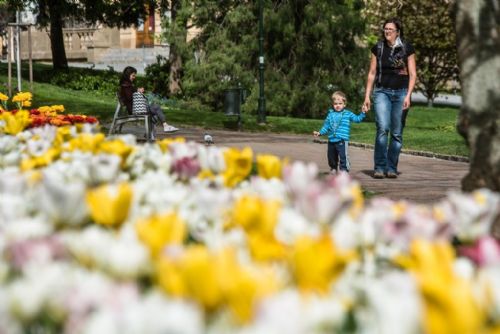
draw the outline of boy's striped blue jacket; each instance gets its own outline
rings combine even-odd
[[[351,122],[359,123],[365,118],[365,114],[361,112],[358,116],[349,110],[344,108],[342,111],[338,112],[333,109],[329,107],[327,116],[324,122],[323,126],[320,131],[319,130],[320,135],[328,135],[329,141],[332,142],[337,142],[342,140],[349,141],[350,137],[350,126]]]

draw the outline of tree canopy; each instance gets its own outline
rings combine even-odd
[[[127,27],[138,23],[138,19],[145,16],[148,10],[152,10],[161,3],[160,1],[146,0],[124,0],[120,1],[100,0],[81,0],[77,1],[65,0],[6,0],[11,10],[20,10],[28,8],[33,10],[36,17],[36,24],[40,27],[49,27],[53,64],[54,68],[67,68],[67,61],[62,30],[64,26],[64,22],[69,19],[90,24],[100,23],[112,27]]]
[[[438,93],[447,87],[450,82],[458,82],[458,72],[455,27],[452,18],[450,0],[415,0],[411,1],[395,0],[389,0],[389,3],[372,0],[368,0],[366,14],[371,26],[372,42],[374,42],[379,34],[381,26],[384,20],[392,16],[399,17],[402,21],[405,35],[415,48],[418,81],[416,88],[422,92],[431,105]]]
[[[299,1],[275,1],[264,1],[264,23],[265,83],[267,114],[312,117],[317,116],[329,106],[331,93],[338,89],[345,91],[353,105],[361,99],[364,77],[360,75],[368,64],[367,54],[361,45],[365,24],[359,13],[363,5],[362,0],[340,1],[323,0],[311,2]],[[177,22],[184,27],[188,23],[199,28],[199,33],[185,45],[182,84],[184,95],[218,110],[222,105],[224,90],[240,84],[250,91],[248,102],[244,106],[244,111],[255,113],[257,109],[258,91],[258,2],[229,0],[219,1],[182,1],[183,15]],[[167,31],[167,41],[172,40]]]

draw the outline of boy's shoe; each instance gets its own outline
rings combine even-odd
[[[170,125],[166,125],[165,127],[164,125],[164,132],[169,133],[178,131],[179,129],[175,127]]]
[[[336,175],[338,173],[336,169],[331,169],[330,172],[331,175]]]
[[[394,179],[398,177],[397,173],[393,172],[387,172],[386,177],[389,178]]]
[[[375,171],[373,175],[373,178],[378,179],[383,179],[384,177],[384,176],[383,172],[377,171]]]

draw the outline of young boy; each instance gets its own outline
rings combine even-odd
[[[324,122],[323,126],[320,131],[314,131],[313,134],[316,138],[321,135],[328,135],[328,144],[327,157],[329,166],[331,169],[331,173],[336,173],[338,168],[342,171],[349,172],[348,145],[350,137],[350,126],[351,122],[360,123],[365,117],[365,112],[357,115],[345,108],[346,104],[346,96],[342,91],[337,91],[332,94],[332,104],[333,108],[328,108],[328,113]]]

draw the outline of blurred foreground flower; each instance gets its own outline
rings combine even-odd
[[[86,197],[86,201],[89,208],[92,219],[98,224],[109,226],[117,226],[123,223],[127,219],[132,198],[133,193],[132,188],[128,183],[122,183],[115,185],[104,185],[88,191]]]
[[[415,240],[411,243],[409,257],[400,259],[400,263],[415,275],[423,297],[425,311],[425,332],[430,333],[481,333],[484,328],[485,315],[474,296],[470,282],[456,275],[453,269],[454,254],[450,245],[446,243],[432,243],[422,240]]]
[[[257,155],[256,161],[257,165],[258,175],[263,178],[269,179],[274,177],[277,178],[281,178],[282,172],[282,162],[277,156],[271,155]]]
[[[492,333],[500,327],[500,268],[499,243],[490,232],[500,212],[500,194],[483,189],[469,194],[453,193],[431,207],[376,197],[365,203],[359,183],[345,173],[323,177],[314,163],[287,162],[270,155],[253,156],[252,150],[200,145],[180,139],[138,145],[134,135],[119,135],[108,138],[95,132],[96,125],[74,123],[55,106],[29,111],[34,123],[14,134],[0,133],[0,315],[0,333],[42,332],[91,333],[339,333]],[[58,128],[47,124],[55,121],[72,125]],[[10,115],[21,117],[21,111]]]
[[[227,303],[230,309],[239,321],[246,322],[252,318],[255,306],[259,299],[275,291],[279,287],[278,282],[272,271],[264,268],[254,267],[242,267],[238,262],[232,249],[225,249],[215,253],[210,253],[205,247],[199,246],[188,247],[181,255],[174,249],[166,252],[159,260],[158,267],[159,283],[166,292],[174,295],[196,300],[209,311],[214,311]]]
[[[354,252],[345,253],[337,249],[329,236],[324,235],[319,238],[304,237],[296,240],[290,255],[290,265],[298,286],[301,290],[314,292],[325,293],[327,292],[332,281],[338,277],[348,262],[354,259]]]
[[[173,213],[161,215],[155,215],[149,218],[141,219],[136,224],[136,229],[139,239],[147,245],[153,256],[158,255],[163,248],[168,245],[181,245],[187,235],[185,223],[182,220],[177,214]]]
[[[15,113],[7,112],[2,112],[0,115],[0,130],[3,130],[4,133],[14,135],[24,130],[31,122],[28,111],[19,111]],[[3,122],[3,127],[2,125]]]
[[[225,185],[229,187],[234,187],[238,183],[248,177],[251,171],[252,167],[253,152],[250,147],[246,147],[245,149],[239,150],[235,148],[229,148],[224,151],[224,157],[226,165],[226,169],[223,174],[224,180]]]

